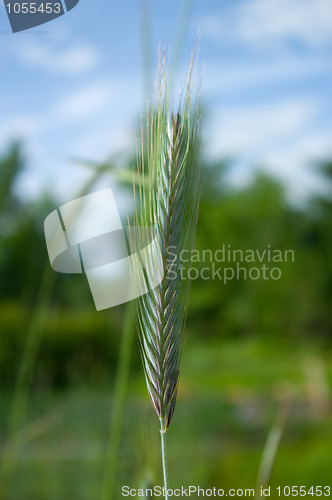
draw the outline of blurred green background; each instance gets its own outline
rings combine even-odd
[[[244,189],[224,189],[223,179],[229,167],[227,160],[205,165],[196,248],[216,250],[226,244],[235,249],[293,249],[295,261],[276,265],[283,271],[279,280],[251,280],[237,279],[224,283],[220,280],[193,279],[176,414],[169,431],[169,464],[172,486],[197,484],[203,487],[255,487],[264,449],[270,433],[281,432],[269,472],[271,485],[323,485],[330,480],[332,435],[330,404],[331,364],[332,232],[332,200],[314,195],[303,208],[294,208],[286,201],[284,190],[278,182],[259,172]],[[99,498],[106,466],[109,462],[108,435],[114,409],[114,397],[121,344],[123,364],[120,379],[126,399],[114,440],[119,439],[116,473],[115,498],[119,498],[121,485],[161,484],[158,425],[146,392],[135,335],[129,326],[133,304],[96,313],[84,275],[58,275],[50,269],[43,233],[43,220],[58,202],[44,196],[30,203],[20,202],[13,189],[16,177],[24,167],[25,159],[19,144],[10,146],[0,161],[1,183],[1,253],[0,420],[3,481],[10,484],[11,498],[18,499]],[[319,166],[325,183],[332,183],[332,163]],[[258,262],[241,265],[260,267]],[[233,262],[216,265],[231,267]],[[127,387],[125,371],[130,373]]]
[[[27,79],[17,78],[14,85],[4,78],[1,91],[37,84],[36,67],[42,66],[50,94],[33,89],[30,95],[41,100],[41,117],[35,120],[35,108],[16,116],[18,140],[2,141],[13,122],[2,117],[0,169],[0,500],[118,500],[123,484],[136,488],[162,484],[158,422],[147,395],[133,321],[133,303],[97,313],[84,275],[56,274],[50,267],[43,230],[45,216],[66,201],[106,186],[115,187],[121,200],[133,199],[129,179],[135,163],[135,137],[140,136],[133,96],[141,103],[141,87],[117,93],[132,78],[135,86],[139,66],[144,98],[151,93],[154,68],[151,59],[160,40],[159,29],[174,30],[175,62],[180,65],[182,52],[190,54],[201,15],[203,36],[200,61],[214,57],[206,72],[207,89],[203,91],[203,130],[206,158],[202,182],[202,196],[195,248],[200,251],[227,248],[263,252],[267,249],[294,250],[294,263],[242,262],[241,267],[279,267],[281,279],[202,279],[202,267],[213,268],[211,261],[194,263],[200,274],[192,283],[181,368],[178,402],[168,436],[170,487],[197,485],[203,488],[253,488],[256,484],[313,486],[330,484],[332,465],[331,385],[332,381],[332,156],[325,155],[330,138],[326,127],[331,105],[323,91],[330,92],[330,70],[324,73],[331,45],[331,31],[319,30],[310,9],[307,22],[297,24],[300,2],[269,2],[278,17],[266,12],[269,20],[286,33],[287,44],[275,47],[274,31],[250,24],[251,17],[266,10],[259,0],[224,2],[209,1],[195,10],[191,1],[162,3],[157,15],[155,6],[144,0],[136,3],[137,17],[131,13],[135,2],[125,1],[116,18],[110,4],[104,7],[113,16],[101,15],[90,38],[107,52],[113,75],[122,75],[114,93],[121,109],[104,98],[113,88],[86,45],[71,47],[72,39],[87,41],[85,28],[92,15],[88,2],[74,10],[72,20],[52,38],[18,38],[8,46],[8,79],[17,73],[10,66],[19,52]],[[121,156],[115,142],[120,142],[127,100],[135,117],[130,124],[135,133]],[[64,94],[63,78],[73,83],[74,106],[69,98],[50,108],[41,99],[57,103],[54,87]],[[233,35],[251,51],[242,53],[232,38],[217,38],[219,27],[225,34],[242,15]],[[283,168],[280,177],[266,159],[264,146]],[[304,50],[301,28],[306,25],[312,28],[303,31],[312,45]],[[214,262],[216,268],[236,267],[236,262]],[[77,93],[79,79],[93,85]],[[309,90],[323,101],[312,106]],[[125,21],[132,37],[121,37]],[[111,160],[100,151],[100,145],[111,150]],[[60,55],[51,70],[49,62],[58,50]],[[307,114],[307,104],[323,116]],[[60,184],[56,184],[55,164],[59,165]],[[18,95],[7,100],[22,105]],[[312,137],[315,149],[305,149]],[[108,23],[117,31],[112,39]],[[7,102],[0,102],[5,117]],[[285,114],[277,114],[280,101]],[[296,189],[316,179],[308,188]],[[93,78],[101,76],[101,87]],[[285,92],[285,103],[278,98]],[[269,143],[275,136],[277,146]],[[320,10],[319,19],[327,18]],[[276,89],[270,81],[277,79]]]

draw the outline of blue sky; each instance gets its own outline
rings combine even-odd
[[[22,196],[34,197],[44,190],[53,190],[62,201],[68,200],[89,175],[88,171],[71,162],[74,157],[103,160],[107,157],[119,158],[135,152],[138,119],[148,97],[144,84],[143,61],[152,61],[151,78],[156,80],[159,44],[174,47],[181,32],[185,40],[179,66],[179,82],[183,79],[197,31],[201,34],[199,62],[204,67],[203,94],[207,118],[204,130],[207,158],[212,159],[233,155],[237,160],[229,178],[234,185],[242,185],[250,179],[256,165],[283,180],[296,200],[320,185],[312,166],[315,161],[332,157],[332,2],[328,0],[226,0],[185,1],[191,17],[185,16],[187,27],[179,22],[183,6],[179,0],[80,0],[78,6],[64,16],[46,25],[22,33],[12,34],[2,1],[0,8],[0,152],[6,150],[11,139],[18,137],[23,138],[29,163],[17,186]]]

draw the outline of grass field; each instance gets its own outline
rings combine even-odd
[[[169,465],[172,487],[198,485],[202,487],[237,488],[253,488],[256,484],[260,461],[268,434],[276,424],[281,412],[285,414],[281,438],[270,482],[272,487],[280,485],[326,485],[331,481],[332,459],[332,419],[329,406],[329,389],[332,378],[332,353],[327,351],[320,355],[316,346],[272,344],[258,339],[231,341],[215,345],[194,342],[187,339],[183,354],[181,380],[176,414],[169,431]],[[100,493],[110,417],[112,413],[112,383],[101,387],[78,387],[59,393],[39,392],[32,395],[29,408],[28,423],[20,437],[22,443],[19,453],[19,461],[12,483],[12,500],[56,500],[62,499],[89,500],[100,499]],[[128,485],[134,488],[144,485],[161,485],[158,426],[144,387],[143,373],[138,372],[130,380],[119,462],[116,498],[121,498],[121,485]],[[10,397],[1,395],[1,431],[3,436]]]

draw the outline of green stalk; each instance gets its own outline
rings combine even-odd
[[[103,483],[102,488],[101,500],[111,500],[114,498],[117,473],[118,469],[118,461],[120,445],[124,416],[129,374],[133,340],[135,330],[134,325],[132,310],[129,303],[126,307],[124,318],[119,356],[113,401],[113,406],[112,415],[110,423],[108,447],[106,458]]]
[[[174,51],[172,55],[173,67],[173,71],[175,75],[176,75],[180,65],[183,52],[185,44],[186,35],[188,32],[192,15],[194,4],[194,0],[183,0],[181,4],[181,8],[178,21],[176,30],[174,47]]]
[[[167,447],[166,438],[167,430],[165,430],[165,424],[161,419],[161,427],[160,431],[161,437],[161,447],[162,463],[163,477],[165,493],[165,499],[168,500],[168,496],[169,482],[168,472],[167,451]]]
[[[143,71],[143,91],[144,89],[143,102],[145,103],[147,98],[150,94],[152,82],[152,65],[151,46],[152,48],[151,39],[152,39],[151,26],[152,25],[151,21],[150,0],[140,0],[140,16],[141,20],[140,24],[141,32],[141,52]]]
[[[31,317],[27,333],[26,341],[19,369],[18,374],[9,421],[7,442],[5,444],[2,456],[1,481],[1,489],[6,491],[9,487],[10,482],[15,470],[20,443],[20,435],[16,432],[23,426],[27,409],[30,389],[33,375],[33,371],[38,353],[43,333],[46,326],[51,299],[55,281],[55,275],[49,266],[45,266],[38,293],[34,310]]]
[[[269,433],[266,441],[259,469],[257,484],[257,491],[260,491],[260,487],[266,488],[269,483],[276,458],[285,424],[286,418],[288,411],[288,407],[289,403],[287,400],[282,406],[276,421]]]

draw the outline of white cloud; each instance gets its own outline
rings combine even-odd
[[[54,118],[58,121],[69,122],[67,121],[73,122],[88,118],[89,118],[99,112],[105,107],[109,106],[114,97],[112,81],[108,80],[94,82],[86,86],[68,94],[58,100],[50,114],[51,115],[50,119]]]
[[[38,117],[34,115],[22,114],[17,114],[0,123],[0,137],[4,144],[8,144],[8,139],[12,137],[16,137],[25,136],[29,137],[33,135],[38,132],[40,123]]]
[[[210,36],[220,41],[228,41],[236,44],[241,43],[247,46],[264,48],[294,41],[312,47],[325,45],[332,43],[332,6],[330,0],[246,0],[222,9],[219,15],[213,14],[205,16],[200,20],[200,26],[203,36]]]
[[[23,44],[19,44],[19,50],[16,54],[22,62],[27,65],[45,70],[45,71],[57,74],[79,74],[88,72],[96,67],[100,60],[100,54],[95,48],[88,44],[78,43],[64,47],[60,47],[48,42],[38,43],[36,41],[28,40]]]
[[[290,198],[297,202],[304,200],[308,195],[315,191],[326,192],[327,187],[322,177],[317,172],[315,168],[318,162],[331,159],[332,155],[332,148],[331,143],[332,129],[325,128],[304,135],[298,140],[284,147],[268,151],[262,158],[266,172],[273,175],[281,180],[287,186]]]
[[[229,177],[229,181],[236,186],[241,186],[248,181],[253,173],[253,167],[262,166],[266,172],[275,176],[285,183],[292,195],[293,199],[300,201],[314,190],[322,189],[321,181],[313,169],[307,168],[312,163],[332,157],[332,147],[331,142],[332,128],[326,125],[316,123],[323,104],[319,100],[308,97],[307,99],[287,99],[272,104],[218,109],[213,117],[206,134],[209,139],[208,149],[212,158],[232,156],[237,159],[241,168],[236,168]]]
[[[113,90],[113,85],[111,80],[97,80],[79,88],[74,91],[69,91],[65,96],[59,96],[55,103],[45,109],[37,110],[33,113],[27,114],[20,113],[12,115],[1,121],[0,134],[4,141],[8,141],[10,137],[21,137],[38,141],[44,141],[48,134],[62,135],[61,129],[74,124],[78,128],[85,127],[89,128],[94,126],[91,119],[99,113],[99,118],[103,112],[110,108],[116,97]],[[71,128],[71,136],[75,137],[75,129]]]
[[[283,141],[288,141],[305,132],[320,109],[320,101],[310,97],[299,99],[288,98],[274,103],[219,108],[215,110],[208,127],[208,136],[212,137],[209,151],[212,156],[235,154],[259,155],[267,149]]]
[[[230,179],[237,185],[243,185],[251,178],[254,166],[263,165],[266,170],[283,181],[299,199],[320,184],[314,170],[306,167],[312,162],[330,157],[332,153],[331,139],[332,131],[328,125],[327,88],[331,79],[332,69],[328,52],[332,45],[332,4],[330,0],[242,0],[225,4],[217,12],[203,16],[200,23],[203,40],[210,37],[215,43],[214,49],[221,51],[220,56],[215,56],[207,66],[203,84],[203,97],[207,98],[209,106],[209,120],[205,128],[207,145],[206,150],[211,158],[231,156],[237,160],[238,167],[233,170]]]
[[[303,82],[305,78],[321,76],[332,76],[332,69],[329,59],[323,56],[319,57],[297,57],[289,56],[287,57],[281,57],[263,61],[247,60],[243,62],[235,61],[231,63],[221,60],[218,65],[215,64],[209,65],[205,73],[203,83],[203,91],[208,96],[211,94],[219,99],[222,93],[234,92],[263,87],[264,89],[285,82]]]
[[[44,189],[48,189],[59,196],[64,197],[74,194],[92,173],[88,169],[79,167],[73,163],[73,158],[90,159],[97,162],[102,161],[110,154],[126,152],[126,156],[135,153],[136,141],[135,118],[139,117],[141,88],[136,76],[129,79],[122,74],[121,78],[114,79],[110,78],[97,79],[74,90],[72,84],[66,95],[59,92],[56,100],[45,109],[40,106],[34,112],[26,113],[21,112],[2,117],[0,125],[0,148],[7,145],[11,138],[18,137],[28,141],[29,151],[29,165],[20,179],[18,187],[22,195],[28,198],[36,196]]]

